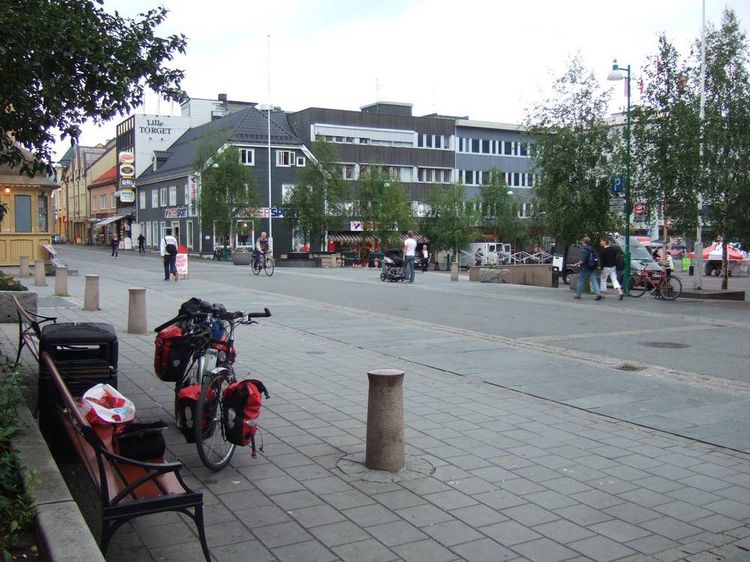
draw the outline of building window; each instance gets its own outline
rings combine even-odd
[[[146,204],[147,202],[146,197],[146,193],[144,190],[140,190],[139,193],[139,208],[142,209],[146,209]]]
[[[38,199],[38,232],[48,232],[48,202],[47,195],[43,194],[39,194]]]
[[[296,166],[299,167],[305,167],[306,165],[306,158],[303,156],[297,156],[296,159]]]
[[[159,189],[159,207],[163,207],[167,206],[168,199],[167,198],[168,195],[166,186]]]
[[[116,209],[116,201],[115,192],[112,192],[110,196],[111,206],[112,210]]]
[[[193,229],[193,221],[189,219],[186,223],[186,237],[187,235],[186,244],[187,248],[190,250],[194,248],[193,241],[194,234]]]
[[[151,192],[151,207],[155,209],[159,207],[159,194],[158,189],[153,189]]]
[[[102,210],[106,210],[107,206],[106,203],[106,194],[102,194],[101,196],[100,194],[100,209]]]
[[[95,195],[93,195],[91,199],[92,211],[96,211],[97,209],[97,196]]]
[[[169,206],[176,206],[177,204],[177,186],[170,186],[169,189]]]
[[[239,148],[240,157],[240,161],[243,165],[250,166],[254,166],[254,149]]]
[[[294,165],[294,158],[295,156],[293,151],[277,150],[276,153],[276,167],[290,167]]]
[[[282,202],[286,202],[290,196],[293,188],[294,188],[294,184],[282,184]]]
[[[32,232],[31,217],[31,195],[15,195],[14,198],[15,220],[15,232]]]
[[[344,164],[342,168],[342,177],[347,180],[355,180],[355,166],[352,164]]]
[[[528,144],[526,143],[520,143],[519,146],[519,155],[523,157],[528,157]]]
[[[488,140],[482,140],[482,151],[481,149],[482,154],[489,154],[491,153],[490,146],[490,141]]]

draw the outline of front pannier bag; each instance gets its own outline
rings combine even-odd
[[[177,382],[183,375],[190,357],[190,352],[189,345],[190,337],[184,335],[183,329],[176,325],[172,325],[159,332],[156,337],[155,344],[154,367],[155,374],[162,380],[168,382]]]
[[[229,442],[242,446],[251,445],[253,458],[256,455],[255,435],[257,430],[257,422],[262,406],[263,395],[268,398],[267,389],[261,381],[252,379],[237,382],[229,385],[223,392],[223,399],[222,422],[226,438]]]

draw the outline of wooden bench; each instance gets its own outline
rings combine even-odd
[[[58,409],[59,416],[69,438],[91,480],[97,489],[101,502],[102,527],[100,545],[101,550],[105,555],[111,537],[122,524],[139,516],[170,511],[180,512],[192,518],[196,525],[204,557],[208,561],[212,561],[206,539],[203,518],[203,494],[190,489],[180,475],[181,463],[176,462],[168,463],[162,457],[143,461],[126,458],[115,453],[113,447],[114,425],[91,425],[84,417],[51,358],[47,352],[41,352],[41,358],[45,363],[62,402]]]
[[[50,317],[44,316],[28,311],[22,307],[16,296],[11,296],[17,311],[19,327],[19,338],[17,355],[15,363],[19,363],[20,358],[23,347],[26,346],[38,362],[39,360],[39,341],[41,334],[42,326],[47,323],[56,323],[56,317]]]

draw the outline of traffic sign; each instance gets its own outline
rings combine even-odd
[[[620,193],[624,192],[625,184],[624,178],[621,176],[616,176],[611,178],[611,193]]]

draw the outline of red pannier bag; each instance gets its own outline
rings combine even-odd
[[[210,348],[217,350],[219,353],[218,363],[234,363],[236,356],[236,350],[234,346],[230,346],[228,338],[224,337],[220,339],[210,341]]]
[[[202,388],[201,385],[191,385],[182,388],[178,393],[177,398],[177,426],[185,438],[188,443],[195,443],[195,430],[194,430],[198,404]],[[216,396],[215,392],[211,391],[208,396],[206,410],[210,410],[218,407],[218,400],[211,399]],[[202,419],[204,424],[207,424],[209,419],[213,419],[216,409],[210,411],[205,411]],[[210,432],[213,433],[213,425]],[[206,439],[211,435],[205,435]]]
[[[178,382],[186,370],[190,355],[189,345],[190,338],[184,335],[183,329],[176,325],[172,325],[159,332],[156,337],[155,344],[154,367],[155,374],[162,380],[168,382]]]
[[[244,446],[251,445],[253,458],[256,456],[255,436],[257,429],[257,420],[261,411],[263,396],[269,397],[267,390],[262,382],[254,379],[237,382],[229,385],[223,392],[222,409],[222,422],[226,440],[237,445]]]

